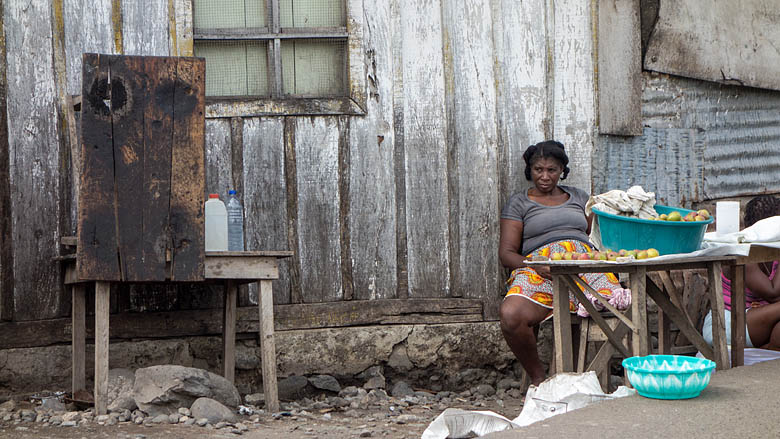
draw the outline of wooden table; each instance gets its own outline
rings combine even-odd
[[[233,383],[235,370],[235,337],[237,294],[237,285],[244,283],[260,282],[260,290],[258,300],[260,345],[261,351],[263,385],[267,411],[279,411],[279,405],[276,374],[276,359],[274,333],[272,281],[279,278],[278,260],[293,255],[288,251],[246,251],[242,252],[205,252],[205,283],[221,283],[225,285],[223,323],[223,355],[224,359],[223,376]],[[106,414],[107,408],[109,353],[109,323],[110,281],[95,281],[95,366],[94,395],[96,414]],[[85,388],[85,286],[88,281],[77,279],[76,256],[62,258],[65,263],[65,284],[72,287],[72,387],[74,391]]]
[[[745,264],[751,263],[772,262],[770,261],[780,260],[780,248],[762,246],[759,244],[752,244],[748,256],[736,256],[733,274],[731,302],[732,306],[731,321],[731,357],[732,367],[735,367],[744,365],[744,351],[746,339],[746,312],[733,312],[733,310],[745,310]]]
[[[649,335],[646,310],[647,297],[652,298],[659,307],[659,321],[667,318],[675,323],[688,340],[706,357],[716,362],[718,369],[727,369],[729,365],[724,323],[724,305],[721,280],[722,264],[734,264],[735,256],[683,257],[658,261],[652,259],[638,260],[623,263],[593,262],[575,263],[571,261],[548,261],[531,263],[550,266],[554,289],[553,316],[556,373],[574,370],[573,366],[571,330],[571,316],[568,303],[568,290],[572,290],[613,345],[621,351],[625,350],[621,342],[622,335],[612,330],[577,286],[576,282],[580,280],[577,274],[599,272],[629,273],[632,296],[630,317],[623,312],[617,310],[588,286],[589,291],[627,326],[631,334],[631,354],[635,356],[650,355]],[[667,271],[684,269],[706,269],[708,274],[710,300],[713,313],[713,347],[708,345],[685,312],[682,297],[672,283]],[[646,275],[651,272],[660,272],[663,285],[659,286]],[[668,337],[664,340],[664,334],[659,334],[659,346],[662,352],[670,347]]]

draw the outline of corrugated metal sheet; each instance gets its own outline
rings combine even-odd
[[[625,189],[634,184],[640,184],[647,190],[655,191],[660,203],[688,206],[693,202],[770,192],[780,192],[780,92],[733,86],[645,72],[643,98],[644,135],[633,137],[599,136],[593,156],[593,192],[600,193],[612,189]]]

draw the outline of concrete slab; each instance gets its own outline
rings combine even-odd
[[[549,438],[553,437],[606,438],[690,438],[703,437],[712,438],[727,437],[764,438],[780,436],[780,417],[777,412],[780,399],[780,359],[713,373],[709,386],[697,398],[686,400],[657,400],[645,398],[638,395],[596,404],[519,429],[486,435],[485,439]]]

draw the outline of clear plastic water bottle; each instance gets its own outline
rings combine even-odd
[[[228,251],[244,251],[243,226],[243,210],[235,190],[230,190],[226,206],[228,219]]]

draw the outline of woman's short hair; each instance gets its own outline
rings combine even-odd
[[[529,146],[523,154],[523,158],[525,162],[525,176],[528,181],[531,181],[531,170],[532,164],[541,158],[552,158],[558,161],[563,169],[560,179],[565,180],[570,170],[568,167],[569,159],[564,150],[564,145],[558,141],[548,140]]]
[[[745,206],[744,219],[744,223],[745,227],[750,227],[758,221],[770,217],[780,215],[780,198],[770,195],[760,195],[750,200]]]

